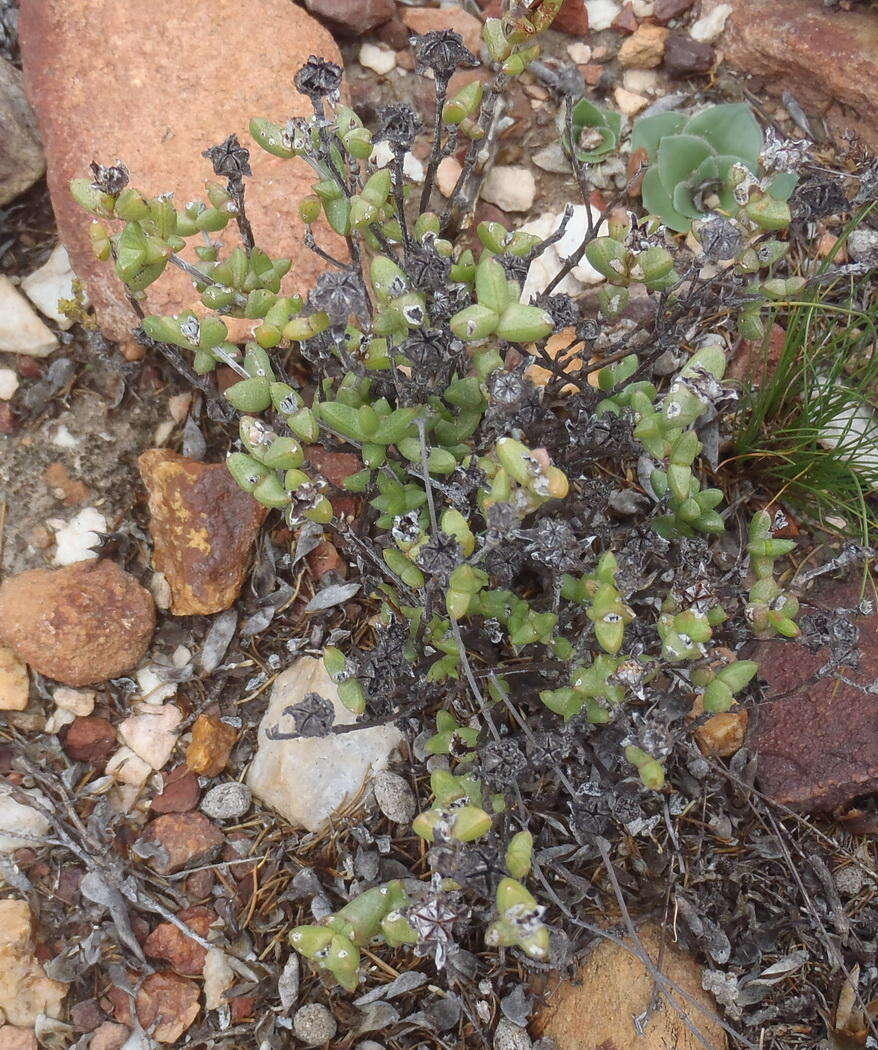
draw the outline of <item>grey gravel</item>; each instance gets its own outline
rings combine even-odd
[[[319,1046],[326,1043],[335,1036],[337,1029],[336,1020],[328,1008],[318,1003],[310,1003],[298,1009],[293,1018],[293,1026],[296,1036],[308,1046]]]
[[[243,816],[249,810],[252,800],[252,794],[250,788],[241,783],[232,781],[214,786],[207,792],[202,801],[200,808],[205,815],[215,820],[226,820],[237,819]]]
[[[416,800],[412,791],[407,782],[397,774],[384,770],[377,773],[373,779],[372,785],[376,801],[382,814],[395,823],[408,823],[413,819],[416,812]]]
[[[532,1050],[532,1041],[526,1029],[517,1026],[504,1017],[499,1020],[495,1030],[493,1044],[494,1050]]]

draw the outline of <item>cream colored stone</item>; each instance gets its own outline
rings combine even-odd
[[[75,716],[82,717],[90,715],[94,709],[96,696],[95,691],[87,689],[76,689],[69,687],[63,686],[56,689],[53,694],[53,701],[57,707],[70,712]]]
[[[616,87],[614,91],[614,98],[619,109],[625,116],[632,116],[642,111],[648,104],[648,99],[641,95],[629,91],[622,87]]]
[[[39,358],[48,356],[58,345],[58,339],[37,315],[27,300],[6,276],[0,275],[0,351],[16,353]]]
[[[154,704],[138,704],[135,708],[135,714],[128,717],[118,727],[118,738],[140,759],[154,770],[162,769],[170,757],[177,740],[176,728],[182,720],[180,709],[169,703],[156,708]]]
[[[48,819],[41,813],[31,806],[20,802],[13,798],[11,786],[0,780],[0,853],[8,853],[20,848],[34,845],[33,839],[39,840],[47,834],[50,827]],[[48,805],[48,800],[38,792],[23,790],[23,795]]]
[[[385,767],[392,752],[402,739],[395,727],[387,725],[336,735],[288,740],[271,740],[266,735],[267,727],[278,726],[285,730],[292,730],[292,720],[283,714],[284,709],[301,701],[309,693],[314,692],[334,703],[336,724],[352,724],[357,718],[338,701],[337,689],[325,670],[322,660],[303,656],[277,678],[274,684],[268,708],[259,726],[256,754],[247,773],[246,782],[258,799],[273,808],[295,826],[315,831],[324,826],[335,812],[358,793],[368,775]]]
[[[29,695],[29,683],[26,663],[21,662],[11,648],[0,644],[0,711],[22,711],[27,707]]]
[[[55,1018],[59,1017],[63,1000],[67,993],[68,985],[48,978],[34,954],[34,933],[32,916],[27,901],[14,899],[0,900],[0,1007],[9,1023],[16,1026],[33,1027],[40,1013]]]
[[[74,296],[73,282],[74,277],[67,251],[63,244],[58,244],[42,267],[23,279],[21,283],[22,290],[44,315],[55,321],[62,330],[71,328],[74,322],[60,310],[59,300],[72,300]]]

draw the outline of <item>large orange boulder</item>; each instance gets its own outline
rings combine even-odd
[[[112,267],[94,260],[88,234],[91,219],[69,198],[69,179],[88,175],[92,160],[109,165],[120,159],[130,168],[131,184],[152,195],[172,191],[180,204],[203,197],[203,183],[216,177],[201,152],[235,132],[251,149],[252,178],[247,180],[248,214],[260,245],[271,254],[295,259],[289,279],[290,290],[306,290],[325,264],[301,246],[304,228],[297,211],[299,201],[310,189],[314,174],[304,161],[276,159],[255,146],[247,133],[251,116],[282,120],[311,113],[310,103],[291,86],[294,74],[312,53],[340,63],[340,54],[329,33],[301,7],[287,0],[150,0],[21,0],[20,31],[26,90],[37,116],[47,158],[49,186],[60,233],[77,274],[84,280],[105,334],[123,340],[137,324]],[[173,314],[196,303],[197,297],[186,274],[171,268],[149,290],[147,310]],[[230,244],[237,236],[234,222],[218,236]]]

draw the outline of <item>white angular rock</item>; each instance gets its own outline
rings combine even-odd
[[[406,177],[419,184],[423,183],[425,176],[425,169],[419,158],[409,151],[404,154],[403,161],[403,172]],[[369,159],[373,166],[383,168],[390,164],[394,156],[392,149],[386,140],[382,140],[375,146]]]
[[[713,43],[722,33],[727,20],[733,9],[731,4],[725,3],[717,6],[692,24],[689,31],[690,35],[694,40],[704,43]]]
[[[560,141],[554,141],[532,155],[531,159],[534,164],[541,169],[556,174],[567,174],[571,172],[571,166]]]
[[[244,815],[250,807],[252,800],[252,793],[248,785],[235,781],[231,781],[216,785],[208,790],[201,802],[200,807],[205,815],[214,820],[223,820],[238,819]]]
[[[592,55],[592,50],[591,46],[579,41],[567,45],[566,50],[569,57],[576,64],[586,64],[590,62]]]
[[[59,519],[52,519],[48,522],[55,530],[55,540],[56,548],[54,556],[54,564],[61,566],[69,565],[80,561],[98,558],[96,548],[100,542],[100,534],[107,532],[107,523],[105,518],[95,507],[85,507],[67,522]]]
[[[248,771],[246,781],[256,797],[279,813],[293,825],[315,831],[322,827],[336,810],[357,794],[369,774],[385,767],[391,754],[401,741],[401,735],[391,724],[342,734],[289,740],[270,740],[265,733],[270,726],[279,726],[285,731],[293,730],[291,719],[283,714],[284,709],[301,701],[309,693],[314,692],[333,702],[336,724],[352,724],[357,718],[339,702],[336,687],[326,672],[322,660],[303,656],[278,677],[273,686],[268,708],[259,726],[257,751]]]
[[[20,803],[12,797],[11,787],[0,781],[0,853],[8,853],[23,847],[33,846],[32,838],[40,838],[48,834],[50,826],[48,819],[31,806]],[[24,791],[25,794],[48,806],[48,800],[38,792]]]
[[[387,46],[367,41],[361,45],[358,55],[358,61],[362,66],[371,70],[380,75],[386,75],[396,67],[396,53]]]
[[[529,211],[533,204],[536,193],[536,184],[532,171],[528,168],[517,166],[495,165],[489,172],[482,185],[480,194],[483,200],[493,204],[505,212],[518,213]]]
[[[21,354],[34,357],[47,357],[58,345],[57,338],[38,316],[27,300],[10,281],[7,277],[0,275],[0,351]]]
[[[73,326],[74,321],[65,315],[58,306],[61,299],[74,299],[73,281],[74,277],[67,251],[63,244],[58,244],[42,267],[22,280],[21,289],[31,301],[43,314],[56,322],[61,329],[66,330]]]
[[[636,94],[657,94],[661,89],[661,78],[659,72],[653,69],[632,69],[624,70],[622,81],[623,89]]]
[[[117,730],[120,741],[154,770],[161,770],[169,759],[177,740],[176,728],[182,720],[182,714],[178,708],[170,704],[159,706],[152,704],[136,704],[135,714],[128,717],[119,725]]]
[[[576,205],[573,211],[573,215],[562,238],[541,253],[531,264],[523,290],[522,301],[526,302],[531,298],[543,292],[567,259],[581,244],[588,227],[586,205]],[[601,283],[604,279],[584,258],[554,289],[559,293],[575,295],[581,292],[584,286]],[[521,230],[546,238],[557,230],[562,220],[562,214],[545,213],[539,217],[524,224]],[[595,209],[591,209],[593,221],[598,222],[600,213]]]
[[[224,1002],[223,993],[231,987],[235,980],[235,972],[229,962],[226,954],[219,947],[211,947],[207,952],[203,969],[205,1005],[206,1010],[218,1009]]]
[[[17,375],[12,369],[6,368],[0,368],[0,400],[8,401],[13,397],[19,386],[19,380]]]
[[[70,687],[62,686],[54,690],[53,701],[58,708],[71,712],[74,716],[83,717],[90,715],[94,708],[96,697],[96,691],[87,689],[75,689]]]
[[[614,0],[585,0],[585,6],[588,12],[589,26],[590,31],[598,31],[609,28],[614,20],[620,12],[622,6]]]
[[[129,747],[121,747],[108,761],[105,768],[106,775],[113,777],[118,783],[138,788],[145,784],[153,770],[151,766],[141,758]]]

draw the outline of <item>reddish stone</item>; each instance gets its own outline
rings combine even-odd
[[[375,37],[395,50],[404,54],[409,46],[409,40],[411,36],[411,32],[401,18],[395,16],[376,29]],[[397,59],[398,64],[402,56],[398,54]]]
[[[209,870],[205,869],[191,873],[185,881],[185,887],[186,893],[190,901],[201,901],[209,897],[214,884],[214,876]]]
[[[178,973],[185,976],[196,976],[202,973],[206,956],[206,949],[184,933],[175,924],[168,922],[162,922],[149,935],[142,946],[147,956],[165,961]],[[178,912],[176,917],[201,937],[206,938],[212,923],[216,921],[216,913],[204,906],[197,906]]]
[[[113,561],[102,559],[79,562],[59,569],[34,569],[7,579],[0,587],[0,639],[5,640],[22,660],[46,676],[72,686],[85,686],[119,676],[135,667],[146,653],[155,625],[155,606],[151,594]]]
[[[184,763],[174,768],[164,778],[163,791],[153,799],[150,807],[152,812],[157,814],[180,813],[188,812],[197,806],[200,796],[200,791],[197,778]]]
[[[623,7],[612,23],[611,28],[621,32],[632,34],[637,30],[639,24],[636,15],[634,14],[632,2],[628,1]]]
[[[62,745],[64,750],[71,759],[101,765],[117,748],[118,744],[115,730],[111,723],[102,717],[95,716],[77,717],[65,730]]]
[[[65,465],[60,461],[55,461],[46,468],[42,475],[42,480],[66,506],[76,506],[86,502],[92,497],[89,489],[82,481],[71,478]]]
[[[233,997],[229,1002],[232,1023],[239,1023],[253,1016],[257,1000],[256,996],[251,994]]]
[[[606,66],[596,63],[587,63],[578,67],[588,85],[593,87],[598,84],[605,71]]]
[[[455,5],[442,8],[408,7],[403,8],[402,15],[403,20],[412,33],[423,34],[433,30],[452,29],[460,34],[465,45],[475,54],[480,53],[482,25],[480,20],[459,6]]]
[[[205,464],[163,449],[151,449],[139,456],[138,465],[148,493],[154,565],[167,578],[172,594],[171,612],[175,615],[210,614],[228,609],[240,592],[250,560],[253,544],[267,512],[252,496],[240,489],[224,464]]]
[[[759,384],[772,376],[778,365],[786,343],[786,330],[778,324],[774,323],[765,340],[741,340],[738,346],[734,348],[731,360],[726,373],[727,378]]]
[[[130,1035],[130,1029],[125,1025],[106,1021],[95,1030],[88,1044],[88,1050],[120,1050],[127,1041]]]
[[[749,75],[759,77],[765,88],[777,95],[789,91],[800,104],[817,112],[839,133],[846,129],[854,131],[874,150],[878,145],[878,124],[874,118],[878,107],[878,20],[865,4],[844,13],[833,10],[821,0],[735,0],[722,41],[724,60]]]
[[[92,1032],[106,1019],[96,999],[92,998],[82,1001],[71,1006],[69,1012],[69,1018],[72,1025],[80,1032]]]
[[[9,402],[0,402],[0,432],[6,435],[10,435],[14,433],[16,428],[16,418],[12,408]]]
[[[588,12],[583,0],[565,0],[552,24],[552,28],[570,35],[581,37],[587,35],[589,27]]]
[[[693,6],[695,0],[655,0],[653,11],[653,17],[660,23],[666,23],[673,18],[677,17]]]
[[[171,971],[161,971],[149,975],[142,984],[136,998],[137,1016],[142,1027],[150,1031],[155,1040],[162,1043],[176,1043],[195,1019],[199,1011],[199,986],[194,982]],[[111,988],[108,993],[114,1007],[114,1015],[121,1024],[131,1026],[132,1021],[130,996],[120,988]],[[133,975],[132,983],[136,983],[137,976]]]
[[[159,874],[171,874],[189,866],[193,866],[209,861],[224,842],[223,834],[209,819],[198,811],[188,813],[162,815],[149,823],[138,841],[144,843],[155,843],[162,847],[167,856],[158,855],[150,859],[149,863]]]
[[[344,578],[348,575],[348,566],[333,544],[328,541],[323,541],[307,555],[307,561],[312,575],[318,580],[330,572],[335,572]]]
[[[396,15],[396,6],[394,0],[306,0],[306,6],[313,15],[326,22],[341,35],[358,37],[387,22]]]
[[[706,74],[712,69],[716,58],[715,50],[708,44],[694,40],[687,33],[671,33],[666,40],[663,64],[666,71],[672,76],[677,77]]]
[[[237,738],[237,731],[217,717],[210,715],[199,715],[192,727],[192,739],[187,749],[186,758],[186,765],[193,773],[209,777],[217,776],[227,765],[232,748]]]
[[[357,453],[337,452],[330,451],[320,446],[308,446],[306,452],[309,466],[320,474],[334,486],[340,489],[347,477],[362,470],[364,466],[362,461]],[[361,502],[358,496],[342,494],[337,491],[333,491],[328,494],[337,515],[354,517],[360,512]]]
[[[60,234],[70,253],[73,269],[85,282],[103,329],[110,338],[124,339],[137,324],[112,265],[95,261],[88,236],[92,218],[69,197],[69,179],[88,175],[90,162],[123,160],[130,169],[132,185],[150,194],[173,192],[177,203],[204,199],[204,180],[215,178],[201,151],[233,132],[250,148],[253,177],[247,181],[247,210],[261,247],[272,255],[296,259],[284,287],[301,292],[309,289],[326,264],[301,246],[305,228],[298,214],[298,201],[312,189],[313,173],[304,161],[276,159],[254,145],[248,131],[252,116],[279,120],[310,115],[310,102],[292,89],[291,78],[312,53],[340,63],[340,54],[330,34],[301,7],[286,0],[151,0],[27,0],[21,6],[20,32],[26,91],[35,110],[47,157],[49,187]],[[172,266],[148,290],[145,310],[163,314],[176,313],[199,302],[189,277]],[[322,229],[319,240],[334,252],[345,251],[341,241]],[[234,221],[219,235],[227,251],[238,239]],[[217,97],[218,84],[229,85],[220,104]]]
[[[752,658],[760,663],[760,674],[768,684],[768,699],[752,712],[748,744],[758,752],[758,783],[768,796],[786,805],[809,811],[830,811],[863,794],[878,789],[878,697],[866,689],[859,689],[834,678],[822,679],[810,685],[807,680],[826,663],[829,653],[827,647],[811,653],[803,644],[787,641],[769,641],[756,644]],[[842,669],[843,677],[867,687],[878,678],[878,612],[856,621],[859,631],[860,667]],[[859,583],[826,586],[811,597],[823,608],[853,608],[859,600]],[[783,697],[772,702],[771,695]]]

